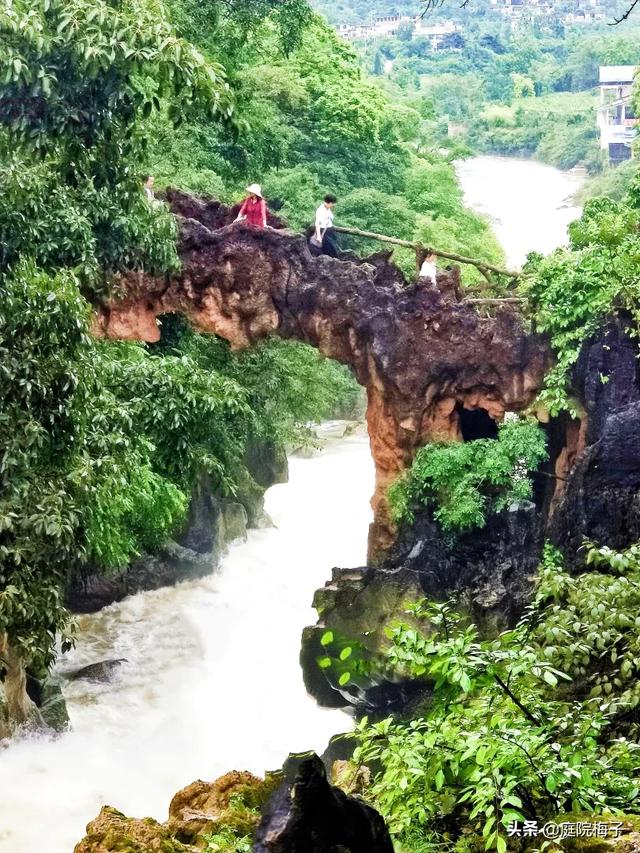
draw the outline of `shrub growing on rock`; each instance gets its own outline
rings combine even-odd
[[[412,523],[416,511],[425,507],[433,509],[434,515],[445,531],[456,532],[484,526],[487,512],[499,511],[515,501],[529,499],[532,493],[532,484],[529,476],[546,457],[545,435],[533,420],[508,421],[500,426],[497,440],[482,439],[465,443],[435,443],[427,445],[418,451],[410,471],[390,487],[389,496],[395,521]]]

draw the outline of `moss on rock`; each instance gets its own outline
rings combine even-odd
[[[86,837],[76,845],[74,853],[193,853],[207,848],[209,835],[221,833],[228,837],[244,838],[253,835],[260,818],[260,811],[282,780],[282,774],[275,773],[261,779],[247,772],[233,771],[210,783],[197,781],[178,792],[171,801],[168,821],[162,824],[151,818],[136,819],[127,817],[116,809],[108,806],[103,807],[98,816],[88,824]]]

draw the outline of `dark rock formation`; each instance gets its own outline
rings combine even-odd
[[[213,572],[218,564],[219,554],[215,552],[199,554],[174,542],[167,542],[157,553],[144,555],[127,567],[122,573],[114,575],[88,571],[84,576],[76,576],[70,583],[66,591],[66,604],[74,613],[91,613],[137,592],[169,586],[181,581],[203,577]]]
[[[460,606],[479,626],[486,637],[515,624],[528,602],[542,547],[541,517],[533,503],[516,505],[488,518],[486,527],[460,536],[454,543],[426,513],[409,529],[404,531],[381,566],[356,569],[334,569],[332,580],[316,593],[314,604],[320,617],[318,623],[303,631],[301,659],[306,688],[321,705],[332,707],[354,706],[358,711],[381,715],[404,711],[429,693],[429,685],[419,682],[385,680],[383,652],[387,645],[384,630],[394,618],[402,618],[408,603],[424,598],[443,602],[456,597]],[[339,688],[332,678],[332,671],[318,668],[317,659],[327,653],[319,641],[327,628],[339,635],[357,640],[376,664],[370,682],[360,687]]]
[[[283,772],[268,774],[264,780],[245,772],[231,771],[213,782],[196,781],[176,794],[170,804],[168,821],[163,824],[149,818],[137,819],[128,817],[107,805],[88,826],[86,837],[75,846],[75,853],[112,853],[116,851],[182,853],[203,849],[208,835],[222,832],[240,840],[255,835],[254,850],[258,853],[387,853],[393,853],[393,848],[382,817],[359,798],[349,795],[329,784],[322,762],[315,754],[298,757],[290,757]],[[361,781],[362,775],[350,774],[349,785],[356,790]]]
[[[59,676],[46,673],[39,678],[27,672],[27,682],[26,687],[28,695],[38,708],[39,715],[44,727],[54,732],[62,732],[68,729],[70,722],[61,686],[61,681]]]
[[[459,408],[484,409],[494,418],[529,405],[538,388],[549,356],[541,339],[525,332],[516,313],[508,307],[489,319],[458,299],[458,271],[451,270],[439,276],[439,287],[405,283],[401,273],[384,258],[375,260],[377,265],[311,256],[305,237],[285,230],[259,230],[243,225],[228,225],[230,213],[215,202],[204,203],[174,191],[167,194],[175,211],[181,215],[180,274],[158,279],[133,274],[123,283],[127,297],[99,308],[95,326],[96,333],[116,338],[156,341],[159,335],[156,317],[171,312],[183,313],[197,329],[224,337],[237,349],[272,334],[308,342],[327,356],[349,365],[368,394],[367,421],[377,475],[371,550],[378,554],[392,545],[393,531],[386,503],[386,486],[410,463],[417,448],[431,439],[460,439]]]
[[[248,444],[245,454],[245,463],[248,471],[250,471],[256,483],[265,489],[275,484],[288,482],[288,459],[284,448],[272,443],[259,443],[254,441]]]
[[[111,680],[115,672],[122,664],[128,662],[123,658],[118,659],[110,659],[96,662],[64,673],[64,677],[69,681],[86,680],[100,682],[107,682]]]
[[[393,853],[393,846],[382,817],[363,801],[329,784],[322,761],[314,754],[288,760],[284,769],[287,780],[273,797],[258,827],[253,849],[255,853],[337,853]]]
[[[584,408],[580,432],[581,440],[573,467],[566,482],[561,482],[549,526],[549,538],[564,551],[568,566],[578,570],[584,567],[583,552],[579,550],[585,539],[622,550],[640,539],[640,384],[637,342],[628,335],[624,317],[609,322],[599,335],[585,345],[575,371],[574,384],[576,393]]]
[[[386,563],[387,567],[401,566],[404,570],[416,573],[423,596],[433,600],[443,601],[456,597],[486,636],[493,635],[515,624],[530,600],[534,575],[538,565],[542,547],[542,525],[536,506],[531,501],[513,505],[499,513],[488,516],[486,526],[452,538],[443,535],[440,526],[425,512],[411,528],[403,532]]]

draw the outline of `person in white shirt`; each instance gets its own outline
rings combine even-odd
[[[154,183],[154,177],[151,175],[146,175],[144,180],[143,187],[145,195],[149,203],[153,203],[155,200],[154,189],[153,191]]]
[[[338,248],[335,233],[333,226],[334,217],[333,208],[337,200],[335,195],[330,194],[326,195],[322,204],[317,208],[315,220],[315,228],[314,241],[315,245],[321,249],[322,253],[334,257],[338,257]]]
[[[420,269],[419,276],[421,278],[426,278],[431,279],[432,283],[436,285],[437,270],[436,263],[437,257],[434,253],[430,253],[425,258]]]

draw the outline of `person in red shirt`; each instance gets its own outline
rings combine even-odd
[[[243,203],[235,221],[239,223],[243,221],[252,226],[264,229],[267,225],[267,209],[260,185],[256,184],[252,184],[247,187],[248,196]]]

